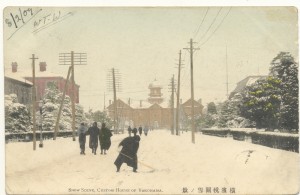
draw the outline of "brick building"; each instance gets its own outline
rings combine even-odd
[[[120,129],[126,128],[129,125],[138,127],[139,126],[148,126],[151,128],[170,128],[172,120],[172,110],[169,106],[167,101],[164,101],[163,97],[161,92],[162,86],[160,86],[156,80],[148,86],[150,91],[149,96],[147,100],[142,100],[135,102],[129,99],[127,103],[119,99],[116,101],[117,107],[117,113],[116,117]],[[181,105],[184,114],[186,118],[191,115],[190,111],[190,107],[191,101],[189,100]],[[195,101],[195,115],[202,115],[202,111],[203,107],[200,101]],[[109,106],[107,107],[108,115],[112,118],[114,118],[114,102],[110,102]]]
[[[18,65],[15,61],[11,65],[11,69],[5,69],[5,94],[13,92],[17,92],[18,98],[26,100],[25,102],[27,103],[31,101],[31,97],[32,77],[32,70],[26,69],[26,71],[18,71]],[[35,72],[36,94],[36,100],[39,101],[44,96],[48,83],[55,82],[59,90],[63,92],[66,81],[63,75],[48,72],[46,68],[47,66],[46,62],[40,62],[38,67]],[[79,104],[79,85],[75,84],[75,102]],[[21,90],[13,84],[19,82],[23,82],[22,85],[26,86],[26,89]],[[66,95],[71,96],[72,92],[72,86],[69,81],[68,89],[67,87]],[[12,81],[13,78],[16,81]],[[21,93],[17,90],[22,91]]]

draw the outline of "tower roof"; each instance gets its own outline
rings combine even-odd
[[[162,87],[157,80],[156,78],[152,83],[149,84],[149,88],[162,88]]]

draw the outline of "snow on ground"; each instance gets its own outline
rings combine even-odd
[[[138,155],[139,164],[138,173],[132,172],[132,168],[123,163],[120,173],[116,173],[116,168],[113,163],[119,152],[118,144],[127,134],[121,134],[112,136],[112,145],[107,155],[100,155],[98,150],[94,156],[86,143],[86,156],[80,155],[78,140],[74,142],[71,138],[60,138],[55,141],[51,140],[44,141],[44,148],[37,148],[36,152],[32,150],[32,143],[6,143],[6,191],[10,194],[160,194],[182,194],[185,187],[190,194],[204,193],[207,188],[211,187],[211,195],[217,187],[219,194],[226,194],[220,190],[226,188],[226,192],[230,195],[230,188],[234,188],[236,194],[294,194],[299,191],[299,154],[230,139],[204,135],[196,133],[196,143],[192,145],[190,132],[185,132],[179,136],[171,135],[169,131],[163,130],[149,131],[148,136],[142,135]]]

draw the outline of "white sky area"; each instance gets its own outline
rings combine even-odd
[[[185,101],[191,97],[190,80],[190,66],[189,53],[182,48],[188,47],[189,39],[193,38],[200,50],[194,53],[194,75],[195,99],[202,99],[204,105],[212,101],[221,101],[226,99],[226,44],[227,46],[227,54],[229,93],[235,88],[237,82],[251,75],[268,75],[271,60],[281,51],[289,51],[298,60],[298,42],[297,9],[293,7],[231,7],[222,7],[193,7],[165,7],[81,8],[49,8],[42,7],[42,10],[16,32],[15,26],[8,27],[5,19],[11,19],[10,14],[18,13],[20,7],[9,7],[4,10],[4,67],[11,69],[11,62],[18,62],[18,70],[31,69],[31,63],[30,57],[33,53],[39,58],[36,63],[47,61],[47,70],[56,73],[60,73],[66,77],[68,67],[58,65],[58,59],[59,53],[65,53],[70,51],[87,53],[87,66],[75,66],[75,82],[80,85],[80,102],[85,109],[102,110],[104,105],[104,92],[106,96],[106,107],[113,95],[108,89],[107,82],[109,70],[113,68],[118,69],[121,75],[122,91],[116,95],[127,103],[128,98],[138,101],[148,99],[148,85],[156,78],[163,87],[163,96],[167,102],[171,94],[168,86],[173,73],[177,81],[177,68],[179,50],[182,50],[182,57],[185,61],[181,79],[181,98]],[[35,33],[32,32],[42,26],[34,27],[34,22],[50,14],[47,20],[60,12],[60,18],[72,11],[71,15]],[[228,12],[230,12],[221,25],[220,24]],[[34,13],[40,8],[34,8]],[[203,19],[208,8],[207,16]]]

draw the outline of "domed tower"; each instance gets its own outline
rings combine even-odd
[[[162,86],[157,83],[159,82],[155,79],[149,86],[148,88],[150,89],[150,93],[149,95],[148,102],[152,104],[159,104],[163,102],[162,94],[163,95],[161,92]]]

